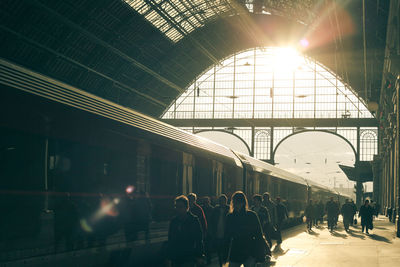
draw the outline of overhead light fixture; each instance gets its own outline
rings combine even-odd
[[[305,98],[309,96],[307,95],[297,95],[294,97],[299,98]]]
[[[246,66],[250,66],[252,65],[248,62],[247,62],[243,65]]]
[[[223,130],[230,131],[232,131],[238,129],[235,127],[227,127]]]
[[[231,96],[226,96],[227,98],[234,99],[238,98],[238,96],[233,95]]]

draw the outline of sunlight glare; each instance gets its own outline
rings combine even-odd
[[[294,70],[300,65],[301,61],[301,57],[297,50],[293,48],[289,47],[283,47],[281,48],[275,48],[272,55],[273,57],[273,67],[275,70],[282,71],[292,71]]]

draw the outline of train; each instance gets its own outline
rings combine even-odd
[[[301,222],[307,202],[311,198],[326,201],[332,196],[343,203],[344,196],[333,190],[259,160],[198,136],[192,134],[59,81],[42,75],[0,58],[0,129],[0,204],[5,215],[0,221],[0,262],[12,264],[54,264],[55,255],[64,255],[63,259],[93,255],[93,247],[105,253],[97,253],[94,261],[106,262],[116,255],[113,251],[136,248],[128,255],[137,262],[157,259],[151,254],[161,250],[167,238],[168,222],[174,214],[173,200],[176,196],[193,192],[200,196],[216,197],[222,194],[230,195],[239,189],[249,196],[269,191],[272,198],[281,197],[288,209],[289,215],[288,226]],[[123,204],[129,202],[128,195],[137,195],[149,203],[150,214],[147,219],[151,221],[147,235],[140,233],[128,242],[124,227],[131,216]]]

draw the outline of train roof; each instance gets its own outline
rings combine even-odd
[[[197,148],[220,155],[224,160],[241,167],[241,163],[234,153],[228,148],[204,138],[182,130],[150,117],[133,110],[104,99],[59,81],[29,70],[0,58],[0,83],[13,88],[23,91],[60,103],[116,121],[126,124],[147,132]]]
[[[237,152],[235,152],[246,166],[247,167],[251,167],[253,171],[254,171],[266,174],[286,180],[291,182],[300,184],[307,185],[305,179],[300,176],[294,174],[284,170],[276,167],[271,164],[265,162],[254,158],[250,156]]]
[[[320,190],[332,192],[337,194],[337,192],[331,188],[328,187],[324,185],[322,185],[309,179],[305,179],[307,183],[310,187],[319,189]]]

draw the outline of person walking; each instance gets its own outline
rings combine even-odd
[[[353,212],[352,213],[352,219],[350,223],[351,226],[353,226],[354,221],[354,217],[356,214],[358,210],[356,205],[355,204],[353,199],[351,199],[350,204],[352,207]],[[357,223],[356,221],[355,223]]]
[[[238,267],[243,264],[246,267],[254,267],[257,261],[263,261],[264,256],[264,261],[267,254],[271,255],[268,250],[268,245],[264,238],[259,220],[256,213],[248,209],[248,204],[247,199],[244,193],[239,190],[232,195],[230,210],[229,214],[227,215],[225,236],[226,242],[226,261],[229,262],[229,267]]]
[[[276,209],[277,219],[276,230],[277,240],[277,244],[274,249],[274,250],[278,251],[281,250],[282,238],[281,230],[285,221],[288,217],[288,212],[286,207],[282,202],[281,204],[281,199],[282,198],[278,197],[276,199]]]
[[[373,223],[372,221],[374,212],[373,208],[369,205],[369,200],[365,200],[364,205],[360,207],[359,216],[360,217],[361,217],[362,232],[364,232],[364,229],[366,229],[366,234],[370,234],[368,230],[372,230],[373,228]]]
[[[306,206],[305,213],[307,224],[307,230],[310,231],[311,231],[314,219],[315,209],[312,199],[310,199],[308,205]]]
[[[344,227],[346,232],[349,231],[349,227],[350,223],[353,219],[353,208],[349,200],[347,199],[346,198],[345,203],[341,208],[341,215],[342,213]]]
[[[214,208],[211,204],[210,197],[206,196],[202,198],[201,204],[201,208],[203,209],[206,221],[207,221],[207,228],[210,228],[209,227],[209,223],[213,213]],[[206,256],[207,264],[211,264],[211,248],[212,236],[210,233],[209,229],[207,229],[207,230],[204,241],[205,251]]]
[[[187,197],[189,201],[190,212],[194,215],[197,216],[201,225],[203,234],[203,241],[206,236],[207,230],[207,222],[203,209],[197,203],[197,195],[194,193],[190,193]]]
[[[334,227],[337,214],[339,212],[338,209],[336,202],[334,202],[333,197],[330,197],[330,199],[326,204],[326,211],[328,218],[328,229],[332,232]]]
[[[253,196],[253,201],[254,205],[250,209],[255,212],[258,216],[264,235],[270,247],[272,246],[272,241],[266,230],[267,230],[267,227],[271,222],[269,213],[266,207],[262,206],[262,196],[257,194]]]
[[[268,213],[270,217],[270,221],[265,227],[265,232],[267,239],[269,243],[268,237],[269,238],[271,239],[271,245],[272,243],[272,239],[276,239],[277,233],[276,234],[277,219],[276,208],[276,204],[271,200],[270,195],[268,192],[264,192],[266,193],[263,193],[263,201],[262,205],[268,210]]]
[[[226,195],[222,194],[218,199],[218,203],[213,210],[211,217],[208,224],[209,228],[210,235],[213,239],[212,240],[213,246],[218,256],[219,266],[222,267],[223,265],[224,238],[226,221],[226,217],[229,212],[229,207],[227,204],[227,199]]]
[[[171,262],[173,267],[193,267],[202,261],[204,249],[203,248],[203,235],[201,226],[198,218],[189,211],[189,202],[186,196],[182,195],[175,198],[175,204],[176,216],[171,220],[168,233],[168,239],[167,252],[168,258]]]
[[[318,204],[316,206],[317,222],[318,225],[318,221],[322,224],[323,224],[324,210],[324,205],[322,201],[321,199]]]

